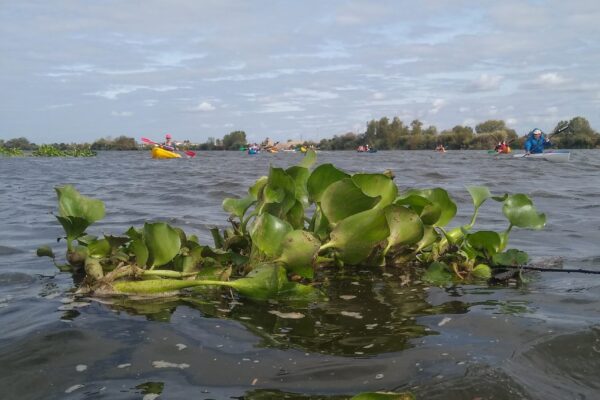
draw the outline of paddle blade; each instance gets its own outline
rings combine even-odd
[[[187,151],[183,152],[189,157],[192,158],[196,156],[196,152],[192,151]]]
[[[141,138],[142,142],[150,144],[159,144],[147,138],[143,137]]]

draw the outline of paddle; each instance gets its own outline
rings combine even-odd
[[[173,147],[164,145],[153,141],[147,138],[143,137],[141,138],[142,142],[150,144],[157,145],[165,149],[170,151],[174,151],[176,149]],[[183,151],[186,155],[192,158],[196,156],[196,152],[192,151]]]

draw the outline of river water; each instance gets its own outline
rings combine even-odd
[[[212,298],[191,297],[177,301],[108,304],[72,297],[75,285],[70,274],[58,272],[49,258],[36,258],[35,249],[48,244],[63,258],[62,229],[51,213],[56,211],[55,186],[70,183],[82,193],[105,201],[108,216],[87,230],[92,234],[121,234],[130,226],[140,226],[146,221],[165,221],[198,235],[203,244],[212,244],[209,227],[226,227],[227,214],[221,209],[222,198],[245,195],[248,186],[268,171],[269,164],[283,168],[298,163],[303,155],[294,153],[247,155],[241,152],[199,152],[194,159],[152,160],[147,152],[100,152],[97,157],[85,159],[0,158],[0,399],[345,399],[360,392],[381,390],[410,391],[420,399],[600,399],[600,276],[580,273],[531,273],[526,284],[489,286],[466,285],[441,288],[406,282],[400,270],[347,269],[331,277],[327,291],[330,301],[308,307],[274,303],[258,303],[216,295]],[[479,151],[437,153],[430,151],[399,151],[362,154],[351,152],[320,152],[317,163],[332,163],[349,172],[377,172],[393,169],[399,189],[437,187],[448,189],[460,208],[452,227],[469,217],[472,209],[466,185],[487,185],[494,194],[522,192],[530,195],[539,210],[547,214],[547,227],[542,231],[513,230],[509,246],[527,251],[536,263],[600,271],[600,151],[573,151],[569,163],[495,157]],[[501,230],[506,224],[496,202],[483,205],[476,228]]]

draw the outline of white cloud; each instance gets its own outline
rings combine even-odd
[[[499,88],[503,77],[499,75],[494,75],[483,73],[473,82],[468,86],[468,90],[473,91],[491,91],[495,90]]]
[[[376,100],[381,100],[385,98],[387,96],[384,93],[380,92],[376,92],[371,96]]]
[[[429,113],[433,114],[437,114],[446,104],[446,100],[440,98],[436,98],[432,103],[432,107],[429,111]]]
[[[216,108],[210,103],[205,101],[198,104],[198,105],[190,109],[190,111],[200,111],[205,112],[214,111]]]
[[[45,109],[48,110],[64,108],[72,107],[74,105],[71,103],[65,103],[63,104],[57,104],[46,106]]]
[[[293,88],[290,92],[286,92],[283,96],[290,97],[300,97],[306,100],[322,100],[335,99],[340,96],[336,93],[325,91],[321,91],[309,89],[297,88]]]
[[[262,109],[257,112],[262,113],[274,113],[291,112],[295,112],[304,111],[303,108],[293,103],[280,101],[281,102],[272,102],[264,104]]]
[[[153,87],[141,85],[110,85],[109,89],[101,91],[86,93],[86,95],[96,96],[105,98],[111,100],[116,100],[120,95],[132,93],[139,90],[146,90],[158,92],[163,92],[172,91],[180,89],[188,89],[191,87],[164,86]]]
[[[536,83],[543,86],[553,86],[560,85],[566,82],[568,80],[557,73],[553,72],[548,72],[550,73],[545,73],[540,75],[536,78],[535,83]]]

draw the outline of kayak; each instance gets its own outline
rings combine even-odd
[[[258,154],[259,152],[259,150],[257,149],[248,149],[247,152],[247,154],[252,155]]]
[[[166,150],[160,147],[153,147],[151,151],[152,158],[159,159],[181,158],[181,155],[177,153]]]
[[[570,158],[570,152],[566,150],[550,150],[542,153],[530,154],[529,155],[523,154],[516,154],[512,156],[515,158],[538,159],[543,159],[552,161],[563,162],[568,162]]]

